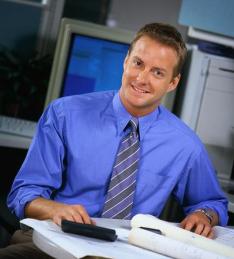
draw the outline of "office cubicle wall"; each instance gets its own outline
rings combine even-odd
[[[234,117],[233,113],[234,109],[234,59],[208,54],[197,49],[197,47],[192,47],[189,51],[188,59],[184,70],[183,79],[180,86],[180,90],[177,96],[175,112],[183,121],[197,133],[205,145],[216,168],[218,176],[225,179],[230,179],[233,168],[234,148]]]

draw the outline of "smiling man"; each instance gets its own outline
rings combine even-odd
[[[135,214],[144,213],[159,216],[169,196],[173,195],[183,207],[186,217],[181,223],[181,227],[190,230],[207,237],[213,237],[212,226],[219,224],[223,226],[227,224],[227,201],[218,183],[213,166],[202,143],[192,130],[187,127],[183,122],[164,107],[160,103],[165,94],[176,89],[181,76],[180,73],[186,54],[185,44],[179,32],[172,26],[159,23],[152,23],[144,26],[137,34],[131,45],[124,62],[124,69],[121,86],[119,92],[109,91],[61,98],[52,102],[42,116],[38,124],[37,131],[26,158],[16,177],[8,198],[8,206],[19,218],[30,217],[40,219],[51,219],[58,224],[64,219],[85,223],[93,224],[91,217],[101,217],[131,219]],[[21,255],[26,254],[26,250],[21,248]],[[37,253],[36,249],[31,243],[31,248]],[[8,246],[8,253],[12,249]]]
[[[120,97],[123,104],[128,111],[134,116],[140,117],[148,114],[154,111],[158,107],[163,96],[168,92],[174,90],[177,86],[180,78],[180,74],[174,75],[174,69],[177,65],[179,57],[174,49],[155,40],[148,36],[142,36],[136,42],[133,49],[129,51],[129,53],[124,62],[124,70],[122,82],[122,86],[120,90]]]

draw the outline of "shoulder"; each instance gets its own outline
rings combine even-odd
[[[77,128],[81,129],[83,126],[87,131],[87,127],[92,127],[94,121],[98,125],[100,125],[102,116],[106,114],[106,111],[111,111],[112,104],[115,93],[114,91],[107,91],[105,92],[99,92],[80,95],[76,95],[59,98],[51,102],[43,113],[39,120],[38,125],[39,132],[52,132],[56,131],[60,136],[64,136],[72,133],[77,134]]]
[[[197,151],[197,153],[200,153],[204,148],[204,146],[197,134],[187,125],[179,118],[174,114],[165,108],[164,106],[160,105],[159,107],[159,111],[160,115],[159,116],[159,120],[163,126],[164,127],[165,131],[169,132],[175,142],[178,142],[179,145],[182,146],[187,149],[193,150],[193,152]]]
[[[49,109],[53,110],[57,115],[57,116],[66,115],[67,113],[78,112],[86,112],[91,111],[93,112],[102,109],[112,101],[115,94],[115,91],[106,91],[102,92],[95,92],[79,95],[75,95],[64,97],[59,98],[51,102],[47,109]]]

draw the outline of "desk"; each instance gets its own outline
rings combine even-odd
[[[24,149],[28,149],[32,140],[32,139],[30,138],[19,136],[14,135],[10,134],[0,133],[0,146],[6,147],[19,148]]]
[[[169,223],[153,217],[149,215],[138,215],[131,220],[131,226],[134,225],[136,227],[130,228],[130,221],[107,219],[94,219],[97,223],[97,225],[111,228],[116,230],[118,238],[115,242],[106,241],[73,234],[64,233],[61,228],[50,220],[46,220],[42,221],[28,218],[21,220],[21,224],[25,227],[31,227],[34,229],[33,234],[33,241],[41,250],[54,257],[60,259],[64,259],[81,258],[90,256],[120,259],[140,259],[144,258],[151,259],[167,259],[173,257],[184,259],[191,258],[201,259],[214,258],[218,259],[225,258],[234,258],[234,245],[232,240],[234,239],[234,230],[218,226],[214,227],[214,231],[216,237],[215,241],[203,237],[179,228],[176,224]],[[152,225],[162,231],[165,235],[160,235],[138,228],[142,226],[148,227]],[[128,241],[129,237],[131,243],[151,249],[155,252],[132,245]]]
[[[233,195],[226,193],[228,200],[228,211],[234,213],[234,195]]]
[[[94,219],[97,223],[97,225],[116,229],[118,240],[114,242],[105,241],[71,234],[65,233],[56,225],[50,221],[38,221],[30,219],[25,219],[20,222],[32,227],[33,227],[33,241],[41,250],[54,257],[60,259],[68,259],[81,258],[87,256],[98,256],[107,258],[124,259],[141,259],[145,258],[150,259],[166,259],[171,258],[166,256],[128,244],[127,238],[130,228],[130,221],[107,219]]]
[[[219,178],[218,179],[219,181],[221,186],[225,193],[228,199],[228,211],[234,213],[234,196],[233,194],[230,194],[233,193],[234,191],[234,181],[232,180],[225,179]],[[230,191],[232,192],[230,193]]]

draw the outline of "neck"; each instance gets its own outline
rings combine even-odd
[[[129,113],[134,117],[142,117],[147,115],[151,113],[157,109],[159,105],[156,105],[155,108],[149,111],[148,109],[146,110],[142,109],[136,110],[137,109],[132,109],[129,107],[127,107],[124,105],[125,108],[128,112]]]
[[[124,107],[127,111],[130,114],[134,117],[142,117],[147,115],[151,113],[157,109],[160,104],[160,102],[156,103],[155,104],[152,108],[152,109],[148,110],[150,109],[148,107],[144,108],[144,107],[141,108],[137,107],[133,107],[130,105],[129,105],[126,103],[120,98],[120,100]]]

